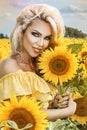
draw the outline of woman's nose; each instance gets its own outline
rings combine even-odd
[[[38,45],[42,47],[44,46],[44,39],[42,38],[40,38],[38,42]]]

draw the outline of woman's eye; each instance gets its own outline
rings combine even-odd
[[[39,34],[35,32],[32,32],[32,35],[36,37],[39,37]]]
[[[50,41],[51,39],[50,35],[49,37],[45,37],[45,41],[46,40]]]

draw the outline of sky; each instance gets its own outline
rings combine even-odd
[[[0,33],[7,34],[9,36],[11,32],[14,27],[16,20],[16,18],[20,12],[22,8],[23,8],[28,5],[32,4],[41,3],[46,3],[54,6],[59,9],[60,12],[64,20],[64,24],[69,27],[77,28],[77,29],[82,31],[87,34],[87,0],[0,0]]]

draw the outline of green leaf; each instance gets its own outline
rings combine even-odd
[[[0,130],[4,130],[4,126],[0,126]]]
[[[15,121],[8,120],[6,123],[6,126],[17,130],[18,128],[18,126]]]
[[[24,128],[19,129],[18,126],[15,121],[8,120],[6,123],[6,126],[16,130],[26,130],[32,127],[33,125],[31,123],[27,124]]]
[[[0,121],[0,130],[4,130],[4,127],[6,126],[2,125],[2,122]]]
[[[54,122],[52,123],[51,121],[51,128],[48,130],[79,130],[76,124],[74,124],[69,118],[67,119],[58,119]]]
[[[20,130],[25,130],[30,128],[34,125],[30,123],[28,123],[25,127]]]
[[[77,87],[80,94],[84,96],[87,96],[87,78],[85,78],[81,80],[82,83],[79,82],[78,86]]]
[[[65,130],[66,125],[64,125],[54,128],[54,130]]]

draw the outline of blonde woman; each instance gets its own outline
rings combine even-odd
[[[45,4],[34,4],[26,7],[22,10],[17,18],[16,24],[12,32],[10,37],[12,48],[12,56],[4,60],[0,63],[0,101],[9,99],[11,95],[16,94],[20,99],[22,95],[27,95],[28,97],[33,96],[37,99],[35,100],[41,100],[42,103],[43,101],[43,110],[45,110],[48,114],[48,120],[55,120],[59,118],[63,118],[67,117],[71,115],[75,112],[76,106],[75,102],[72,99],[69,92],[65,92],[65,97],[62,98],[61,107],[61,109],[56,109],[56,104],[57,104],[60,97],[56,96],[57,92],[56,88],[49,85],[37,74],[38,72],[36,65],[36,61],[37,57],[41,54],[42,51],[50,47],[54,47],[53,41],[55,37],[59,37],[64,35],[64,23],[59,11],[55,7]],[[50,110],[49,107],[49,101],[50,103]]]

